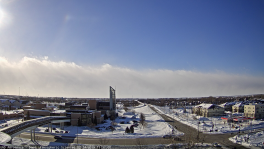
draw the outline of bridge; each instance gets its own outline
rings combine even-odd
[[[38,118],[30,120],[25,121],[21,123],[20,123],[10,126],[0,129],[0,137],[2,138],[0,141],[0,145],[8,146],[12,145],[8,143],[12,143],[12,138],[26,131],[31,130],[31,140],[34,141],[35,141],[35,129],[40,126],[48,124],[48,129],[50,129],[49,133],[50,132],[52,132],[52,123],[60,123],[62,129],[64,126],[64,122],[70,122],[70,120],[68,117],[64,116],[46,116],[44,117]]]

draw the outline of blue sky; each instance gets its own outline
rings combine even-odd
[[[6,59],[10,65],[21,62],[23,58],[35,58],[39,63],[43,62],[43,57],[47,57],[50,62],[58,63],[61,61],[68,63],[74,63],[79,66],[84,67],[100,68],[107,64],[117,68],[128,69],[142,73],[147,70],[161,70],[176,71],[181,70],[202,73],[223,73],[233,75],[244,75],[263,79],[264,75],[264,71],[263,67],[264,61],[263,57],[264,53],[264,1],[258,1],[236,0],[230,1],[224,0],[214,1],[208,0],[200,1],[180,1],[170,0],[166,1],[154,0],[139,1],[133,0],[93,1],[81,0],[77,1],[61,0],[47,0],[43,1],[27,0],[22,1],[16,0],[0,0],[0,56]],[[165,92],[162,96],[166,96]]]

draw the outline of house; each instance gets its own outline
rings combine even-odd
[[[9,100],[10,104],[12,109],[20,109],[21,107],[21,103],[17,100]]]
[[[243,113],[244,111],[244,104],[241,102],[238,103],[232,106],[232,113]]]
[[[245,105],[244,108],[244,115],[247,117],[254,117],[255,119],[259,119],[264,118],[264,104],[252,103],[248,104],[250,105]]]
[[[0,106],[2,110],[10,110],[10,108],[11,102],[10,104],[9,99],[0,99]]]
[[[220,116],[225,115],[224,110],[225,109],[217,105],[213,104],[207,104],[203,103],[201,104],[196,106],[192,109],[193,113],[201,116],[205,117]]]
[[[20,108],[22,108],[24,106],[28,105],[30,102],[31,101],[23,100],[18,101],[20,102],[21,106]]]
[[[232,111],[232,106],[236,104],[236,102],[228,102],[218,105],[226,110],[224,111]]]

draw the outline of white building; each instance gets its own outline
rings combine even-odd
[[[194,113],[201,116],[205,117],[220,116],[225,115],[224,110],[225,112],[224,108],[221,107],[217,105],[213,104],[207,104],[203,103],[199,105],[198,105],[193,108],[193,113]]]

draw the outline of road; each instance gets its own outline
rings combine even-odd
[[[40,140],[43,141],[51,142],[70,143],[89,144],[99,144],[104,145],[104,143],[105,141],[105,144],[118,145],[140,145],[138,144],[145,145],[164,144],[170,144],[171,142],[172,141],[168,139],[164,139],[160,137],[154,138],[145,138],[133,139],[129,138],[125,139],[126,138],[120,139],[104,139],[94,138],[78,137],[78,140],[77,137],[61,137],[64,139],[54,139],[54,135],[48,134],[42,134],[36,133],[36,141]],[[30,139],[30,133],[23,133],[18,136],[18,137]]]

